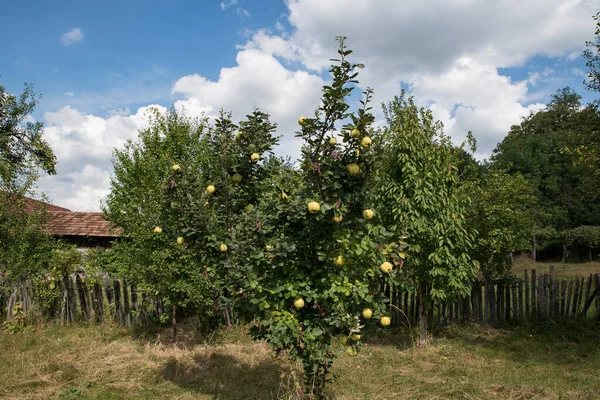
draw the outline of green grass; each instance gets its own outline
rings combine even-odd
[[[168,331],[134,337],[129,330],[106,325],[65,327],[50,325],[12,335],[0,330],[0,399],[225,399],[298,399],[299,366],[285,357],[274,358],[265,343],[252,343],[241,329],[221,332],[209,337],[196,337],[188,331],[178,349],[164,342],[169,340]],[[454,325],[441,330],[428,349],[414,349],[410,331],[382,331],[369,339],[357,357],[350,357],[341,351],[333,369],[338,378],[329,388],[331,398],[338,399],[587,399],[600,398],[600,345],[600,324],[588,321],[564,321],[561,326],[549,321],[539,325],[499,328],[471,325]]]
[[[558,262],[535,262],[526,256],[520,256],[515,258],[515,261],[512,268],[513,274],[519,277],[523,277],[524,269],[527,269],[530,275],[532,269],[536,269],[538,275],[548,274],[550,265],[555,265],[555,275],[557,279],[563,279],[572,280],[575,278],[587,277],[591,274],[600,273],[600,262],[572,263],[565,264]]]

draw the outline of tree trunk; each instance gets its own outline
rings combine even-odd
[[[425,306],[424,307],[423,283],[420,283],[419,286],[419,343],[419,347],[426,347],[427,343],[427,318]]]
[[[511,266],[514,262],[514,256],[512,251],[511,253],[510,251],[509,256],[511,262]]]
[[[563,244],[563,253],[562,262],[563,264],[567,262],[568,260],[568,253],[567,246]]]
[[[176,344],[177,342],[177,331],[176,312],[176,305],[173,305],[172,310],[172,340],[173,344]]]
[[[590,246],[588,249],[589,259],[590,262],[594,261],[593,260],[592,253],[592,249]]]
[[[537,246],[536,237],[537,236],[533,235],[532,240],[532,258],[534,262],[537,261],[536,258],[536,248]]]

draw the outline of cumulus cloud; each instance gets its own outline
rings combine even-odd
[[[279,154],[286,154],[294,157],[299,154],[299,144],[293,134],[297,127],[296,121],[299,115],[310,115],[318,104],[321,88],[325,81],[320,77],[301,70],[288,70],[271,54],[252,48],[246,48],[237,53],[237,66],[221,69],[218,81],[211,81],[197,74],[185,76],[176,81],[172,89],[173,95],[183,95],[184,99],[175,102],[176,109],[185,110],[187,114],[194,116],[206,115],[210,117],[216,117],[221,109],[234,112],[234,119],[242,119],[256,107],[270,114],[274,122],[278,123],[278,133],[283,135],[282,144],[278,150]]]
[[[63,34],[62,33],[61,40],[62,44],[67,47],[74,44],[78,43],[84,40],[84,35],[81,29],[79,28],[74,28],[68,31]]]
[[[48,193],[54,203],[75,210],[99,210],[99,202],[109,191],[109,179],[112,172],[111,156],[114,148],[122,148],[127,140],[136,138],[138,130],[147,127],[150,108],[156,107],[162,112],[167,111],[164,107],[155,105],[139,108],[135,114],[126,116],[116,114],[106,118],[86,114],[67,106],[55,112],[44,113],[46,124],[44,131],[46,139],[54,151],[57,158],[57,175],[42,178],[39,183],[39,191]]]
[[[401,2],[394,0],[288,0],[287,30],[279,20],[274,33],[267,30],[257,30],[239,47],[235,65],[221,69],[217,80],[198,74],[183,76],[171,85],[171,94],[176,99],[175,107],[193,116],[217,116],[221,108],[233,112],[236,121],[257,107],[269,113],[284,137],[277,153],[298,156],[300,144],[293,136],[298,115],[310,115],[318,104],[320,89],[328,78],[325,71],[337,49],[334,37],[340,33],[349,37],[348,46],[355,50],[355,60],[367,64],[360,77],[361,84],[375,89],[374,105],[391,99],[405,87],[421,106],[430,107],[457,143],[462,141],[470,129],[478,139],[478,158],[487,157],[513,124],[519,123],[522,118],[545,107],[539,102],[548,96],[547,87],[539,88],[540,82],[548,81],[554,71],[540,67],[523,80],[514,80],[501,74],[501,68],[523,66],[534,56],[570,58],[580,54],[584,42],[594,35],[593,15],[596,10],[592,0],[500,0],[494,2],[475,0],[409,0]],[[60,177],[43,179],[43,183],[57,204],[77,209],[97,209],[98,199],[107,193],[111,168],[110,157],[112,148],[121,146],[126,139],[133,138],[146,121],[144,107],[131,114],[126,102],[113,101],[107,118],[85,114],[70,106],[46,115],[46,133],[58,156]],[[237,0],[223,0],[220,8],[244,15]]]

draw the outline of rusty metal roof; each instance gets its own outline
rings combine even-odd
[[[54,235],[69,236],[108,237],[119,237],[119,230],[111,223],[103,218],[103,212],[82,212],[48,211],[49,221],[46,226],[49,232]]]

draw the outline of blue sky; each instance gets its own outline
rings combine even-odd
[[[331,0],[119,1],[90,2],[72,1],[36,1],[20,2],[1,0],[0,35],[3,49],[0,61],[0,84],[19,94],[25,81],[33,84],[42,99],[33,117],[45,123],[45,135],[58,156],[58,175],[40,180],[40,190],[48,193],[55,203],[76,210],[95,210],[109,189],[112,149],[137,136],[137,130],[145,128],[147,106],[174,107],[190,115],[214,117],[220,108],[233,111],[238,118],[257,107],[270,112],[284,138],[277,153],[297,157],[300,144],[293,136],[298,115],[310,114],[318,104],[320,87],[327,82],[329,59],[335,55],[335,35],[346,35],[356,61],[368,66],[361,72],[361,84],[375,89],[375,104],[390,100],[402,88],[409,88],[418,104],[429,107],[458,144],[469,130],[478,138],[478,158],[486,158],[512,125],[544,106],[556,90],[569,85],[588,102],[599,96],[584,90],[585,61],[580,57],[585,41],[594,38],[593,14],[600,9],[600,0],[445,0]]]
[[[170,87],[177,78],[192,73],[200,73],[210,79],[217,79],[221,67],[235,64],[236,44],[243,43],[248,31],[274,25],[285,11],[285,3],[278,1],[266,1],[267,6],[255,7],[257,2],[243,2],[223,9],[220,1],[189,1],[173,0],[151,1],[127,1],[93,2],[71,1],[28,1],[25,7],[22,2],[3,1],[0,23],[2,29],[4,57],[0,59],[1,83],[13,91],[20,91],[24,82],[33,83],[36,91],[44,96],[38,110],[38,114],[69,104],[78,104],[84,111],[99,113],[106,112],[105,108],[138,107],[151,101],[167,105],[171,102]],[[66,46],[61,43],[61,35],[75,28],[81,29],[84,37],[82,41]],[[111,97],[111,90],[128,93],[120,99]],[[253,13],[246,17],[242,12],[247,6]]]

